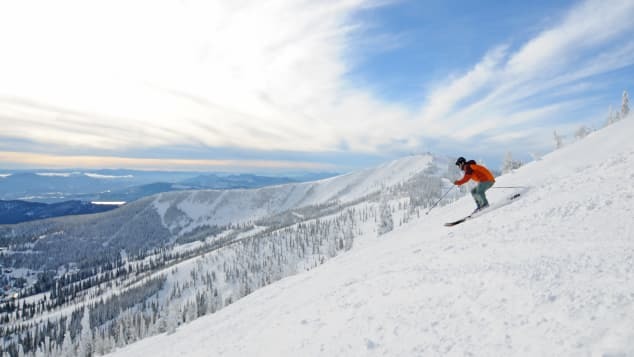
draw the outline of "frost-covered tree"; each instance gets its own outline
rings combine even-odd
[[[62,343],[61,350],[63,356],[71,356],[75,355],[75,349],[70,334],[70,330],[68,327],[64,333],[64,338]]]
[[[168,308],[168,314],[166,322],[167,323],[166,328],[168,334],[171,334],[175,332],[182,319],[181,316],[181,312],[177,301],[172,301]]]
[[[622,95],[621,115],[621,118],[624,118],[628,116],[630,110],[629,105],[629,97],[627,91],[624,91]]]
[[[44,347],[42,346],[40,346],[35,352],[35,357],[47,357],[47,353],[44,351]]]
[[[455,160],[456,162],[457,158],[449,160],[449,161],[447,165],[447,172],[446,177],[451,180],[455,179],[455,177],[459,177],[462,174],[459,168],[455,164]]]
[[[606,121],[606,126],[613,124],[620,120],[620,112],[615,110],[614,110],[612,106],[610,106],[608,111],[608,115]]]
[[[127,343],[124,333],[123,329],[123,325],[119,325],[119,327],[117,333],[116,343],[116,347],[122,347],[126,345]]]
[[[392,215],[391,208],[387,200],[388,199],[383,198],[379,206],[379,215],[378,230],[378,234],[381,235],[393,230],[394,224]]]
[[[198,316],[196,305],[192,303],[189,303],[185,305],[185,314],[184,312],[185,318],[185,322],[188,323],[196,319]]]
[[[559,148],[563,147],[563,136],[558,135],[557,131],[555,130],[553,133],[554,138],[555,142],[555,148],[557,149],[561,149]]]
[[[95,354],[101,355],[105,355],[107,352],[105,344],[105,341],[102,335],[102,334],[97,332],[96,334],[95,332],[94,345],[93,350]]]
[[[520,161],[513,160],[513,158],[511,152],[507,152],[504,159],[503,164],[501,169],[503,174],[511,172],[513,170],[517,169],[522,166],[522,162]]]
[[[93,351],[93,336],[90,324],[90,318],[89,307],[85,306],[81,322],[81,332],[80,337],[78,343],[78,356],[84,357],[87,356],[91,356]]]
[[[574,133],[576,139],[582,139],[589,135],[591,131],[586,127],[587,126],[582,125],[575,131],[575,135]]]
[[[538,161],[542,159],[542,155],[538,153],[534,152],[530,152],[529,154],[534,161]]]

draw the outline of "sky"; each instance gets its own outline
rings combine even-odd
[[[551,1],[359,0],[255,0],[225,1],[205,0],[17,1],[0,0],[0,167],[5,170],[28,168],[120,168],[257,172],[306,171],[350,171],[417,153],[431,152],[442,156],[475,158],[497,168],[508,151],[525,161],[554,149],[553,130],[571,140],[577,127],[600,128],[610,108],[620,109],[622,93],[634,84],[634,1]]]

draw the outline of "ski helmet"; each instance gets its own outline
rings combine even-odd
[[[454,165],[459,166],[466,163],[466,159],[463,157],[459,157]]]

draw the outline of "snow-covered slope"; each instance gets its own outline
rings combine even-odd
[[[203,190],[165,193],[158,195],[154,201],[154,205],[162,220],[163,225],[173,233],[184,234],[202,226],[222,225],[252,221],[292,209],[313,205],[318,205],[331,202],[346,203],[380,191],[382,187],[387,187],[402,183],[432,166],[434,159],[431,155],[417,155],[394,161],[378,167],[313,182],[288,184],[252,190]]]
[[[446,228],[443,223],[464,215],[474,209],[471,198],[467,197],[449,206],[440,208],[369,243],[358,246],[318,268],[283,280],[259,290],[214,314],[206,316],[181,327],[173,334],[155,336],[117,351],[116,355],[187,356],[466,356],[634,356],[634,142],[634,120],[630,118],[608,127],[499,179],[496,186],[532,186],[521,199],[456,227]],[[489,191],[490,201],[499,201],[513,190],[497,188]]]

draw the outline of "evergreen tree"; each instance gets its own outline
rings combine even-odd
[[[107,352],[105,348],[105,342],[103,337],[102,334],[97,332],[95,335],[94,340],[94,345],[93,350],[94,354],[101,355],[105,355]]]
[[[64,332],[64,337],[61,348],[61,352],[63,356],[74,356],[75,354],[75,348],[70,335],[70,328],[66,328]]]
[[[628,116],[630,110],[629,105],[629,97],[627,91],[624,91],[622,95],[621,115],[621,118],[624,118]]]
[[[83,357],[88,357],[92,355],[93,349],[93,336],[90,324],[90,314],[89,309],[86,305],[83,310],[83,314],[81,322],[81,332],[78,343],[78,356]]]
[[[381,202],[379,208],[378,234],[380,235],[384,234],[393,230],[394,224],[392,215],[391,208],[386,198],[384,197]]]
[[[167,324],[166,329],[168,334],[173,334],[181,321],[181,312],[178,306],[178,301],[172,301],[168,308]]]
[[[563,136],[558,135],[556,131],[553,132],[555,143],[555,148],[558,149],[562,148],[563,146]]]
[[[520,161],[513,160],[513,158],[511,152],[507,152],[504,159],[502,167],[502,172],[503,174],[511,172],[513,170],[517,169],[522,166],[522,162]]]
[[[588,135],[589,135],[590,131],[588,128],[582,125],[575,131],[575,138],[578,139],[582,139]]]
[[[120,348],[121,347],[125,346],[127,343],[124,332],[123,323],[121,322],[119,323],[118,324],[118,332],[116,340],[116,347]]]
[[[610,106],[608,112],[608,116],[606,120],[606,126],[611,125],[615,123],[620,120],[620,112],[613,110],[613,108],[614,107]]]

